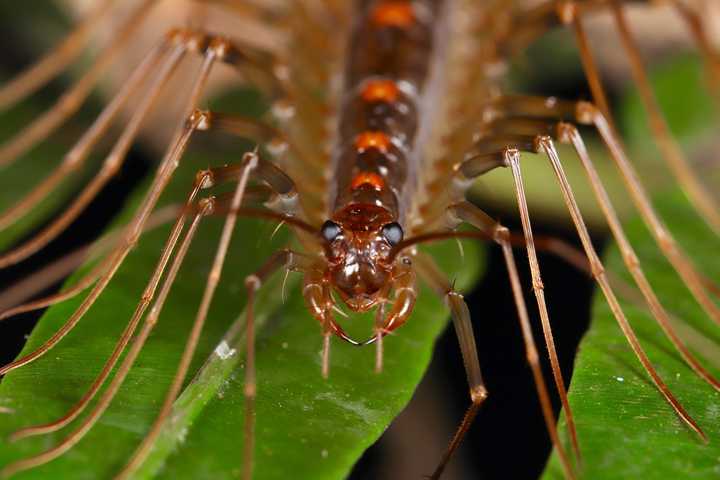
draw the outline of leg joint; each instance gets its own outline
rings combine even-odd
[[[245,285],[248,290],[257,291],[261,288],[262,284],[261,280],[257,275],[253,274],[248,276],[245,279]]]
[[[494,240],[501,245],[509,243],[510,239],[510,232],[508,228],[500,224],[497,224],[494,229],[493,236]]]
[[[481,404],[486,400],[488,396],[488,392],[486,388],[482,385],[477,385],[470,388],[470,393],[471,399],[473,404]]]
[[[186,128],[192,130],[205,131],[209,130],[212,124],[212,116],[210,112],[199,109],[196,108],[188,117],[186,123]]]

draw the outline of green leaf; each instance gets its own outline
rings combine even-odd
[[[423,288],[412,320],[385,342],[385,370],[380,376],[373,373],[375,349],[354,347],[334,340],[331,348],[331,378],[325,382],[320,376],[320,328],[303,307],[296,277],[287,283],[288,298],[284,305],[281,299],[282,274],[267,285],[259,301],[258,372],[256,479],[284,478],[300,470],[307,479],[344,478],[363,451],[376,440],[411,397],[429,361],[436,336],[446,325],[447,313],[439,299]],[[240,221],[223,275],[191,372],[207,365],[177,400],[173,417],[137,478],[234,478],[240,470],[243,435],[243,335],[226,337],[227,348],[215,349],[227,328],[242,331],[245,297],[243,280],[275,250],[287,244],[287,235],[280,234],[270,240],[274,225],[252,221]],[[0,406],[5,412],[0,418],[0,465],[35,454],[59,442],[65,432],[8,444],[5,436],[18,428],[52,420],[71,407],[93,380],[135,307],[167,235],[168,227],[147,233],[128,258],[105,293],[76,328],[51,353],[31,365],[10,373],[0,385]],[[159,323],[111,407],[85,439],[58,460],[21,475],[17,478],[106,478],[119,470],[140,442],[151,423],[170,382],[198,305],[223,219],[211,218],[203,225],[170,296]],[[472,244],[465,245],[465,259],[461,259],[454,241],[431,248],[449,275],[458,275],[458,286],[467,287],[478,272],[479,250]],[[184,198],[197,168],[219,163],[206,155],[192,154],[187,156],[162,203],[177,202]],[[65,321],[80,299],[51,308],[32,333],[24,352],[34,350]],[[350,332],[360,338],[370,335],[373,320],[365,316],[344,321]]]
[[[702,380],[685,364],[644,307],[625,300],[621,302],[647,353],[661,376],[709,437],[711,443],[703,444],[693,432],[682,423],[653,385],[630,349],[604,299],[600,297],[595,302],[592,327],[581,344],[570,388],[570,403],[576,419],[583,458],[582,478],[592,479],[609,478],[712,478],[720,474],[720,394]],[[662,303],[683,322],[678,325],[681,333],[716,378],[720,375],[720,336],[717,327],[692,300],[690,294],[658,251],[638,219],[627,224],[628,234],[638,251],[642,264]],[[717,250],[717,240],[691,212],[681,194],[675,193],[656,203],[679,241],[693,256],[703,272],[711,278],[720,278],[720,259],[712,253]],[[624,271],[620,255],[614,248],[606,262],[609,269],[617,272]],[[561,471],[555,455],[544,478],[560,478]]]
[[[633,478],[656,479],[679,478],[716,478],[720,473],[720,394],[695,374],[682,360],[644,305],[621,297],[621,304],[653,364],[672,391],[704,430],[710,441],[706,445],[679,419],[654,386],[629,347],[603,297],[598,290],[593,312],[592,325],[580,347],[570,388],[570,403],[575,416],[583,459],[581,479]],[[720,330],[694,301],[689,291],[660,252],[641,219],[637,217],[626,223],[627,233],[639,256],[643,268],[662,303],[675,319],[674,323],[681,336],[716,378],[720,377]],[[656,207],[671,231],[702,273],[716,282],[720,277],[720,258],[716,255],[719,241],[692,209],[684,195],[673,186],[654,193]],[[654,80],[662,99],[668,85],[683,86],[683,102],[670,102],[674,107],[666,109],[671,126],[687,141],[711,124],[712,117],[705,107],[693,109],[710,101],[699,84],[690,82],[691,78],[699,79],[697,60],[690,65],[682,58],[677,69],[663,68]],[[646,131],[644,115],[638,112],[637,96],[633,94],[623,110],[631,132]],[[617,248],[613,246],[606,257],[606,269],[621,276],[625,283],[632,285]],[[563,476],[555,453],[543,478],[554,479]],[[631,134],[637,150],[648,145],[647,136]],[[709,176],[702,176],[709,186],[713,184]],[[654,157],[655,165],[662,159]],[[562,420],[559,428],[566,428]]]

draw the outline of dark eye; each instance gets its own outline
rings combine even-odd
[[[322,225],[321,230],[321,234],[324,239],[328,242],[332,242],[341,234],[341,230],[340,226],[333,222],[329,220]]]
[[[401,242],[403,238],[403,231],[401,227],[397,222],[386,224],[386,225],[382,227],[382,235],[388,242],[391,246],[395,246]]]

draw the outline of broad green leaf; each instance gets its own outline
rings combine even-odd
[[[440,300],[424,288],[411,321],[385,342],[386,362],[383,374],[373,374],[374,350],[333,342],[330,379],[326,381],[320,377],[320,328],[303,308],[296,277],[287,284],[288,300],[282,303],[281,274],[266,287],[259,303],[261,325],[258,338],[257,479],[285,478],[293,472],[303,472],[304,478],[343,478],[367,446],[373,443],[409,400],[431,357],[434,339],[446,325],[447,313]],[[187,384],[171,421],[138,478],[234,478],[239,472],[243,438],[243,336],[216,350],[219,341],[235,321],[242,331],[245,296],[242,280],[276,249],[287,244],[287,235],[281,233],[270,240],[274,225],[243,220],[237,228],[222,281],[191,371],[195,372],[208,360],[208,364],[194,382]],[[15,429],[54,419],[73,405],[98,372],[134,308],[160,252],[169,227],[148,233],[128,258],[105,293],[82,321],[50,354],[35,363],[8,375],[0,385],[0,405],[6,412],[0,418],[0,465],[49,448],[62,438],[64,432],[9,444],[3,439]],[[17,478],[105,478],[118,471],[143,437],[167,389],[199,301],[222,221],[213,217],[204,224],[168,300],[160,322],[112,406],[86,438],[63,457]],[[450,275],[457,276],[459,286],[470,286],[480,262],[478,250],[467,244],[462,260],[453,241],[432,249]],[[188,154],[162,203],[177,202],[184,198],[197,168],[219,163],[206,154]],[[79,302],[79,298],[50,309],[33,332],[23,353],[36,348],[60,326]],[[359,337],[370,335],[372,322],[367,316],[345,321],[349,331]],[[222,163],[239,159],[242,150],[238,145],[236,158],[223,158]]]
[[[720,394],[698,377],[684,362],[655,322],[645,306],[620,295],[623,307],[651,361],[670,388],[709,436],[709,444],[703,444],[693,432],[682,423],[655,388],[630,349],[599,290],[593,309],[592,325],[580,347],[570,389],[570,402],[576,419],[583,458],[581,478],[592,479],[623,478],[663,479],[672,478],[716,478],[720,473]],[[660,252],[640,218],[627,222],[627,232],[638,253],[643,267],[661,302],[674,317],[677,330],[714,376],[720,376],[720,329],[701,309]],[[699,63],[683,60],[661,70],[655,81],[672,128],[687,143],[702,136],[703,130],[712,125],[712,112],[708,110],[710,100],[698,81]],[[708,229],[675,186],[653,192],[657,208],[671,231],[702,273],[717,283],[720,278],[720,259],[717,255],[720,240]],[[654,151],[649,146],[644,116],[634,94],[622,110],[636,150]],[[606,265],[609,271],[619,273],[624,282],[632,285],[632,278],[626,273],[619,251],[614,247],[607,253]],[[543,478],[561,478],[562,474],[555,454]],[[715,183],[708,171],[701,176],[711,190]],[[681,90],[683,94],[683,102],[671,101]],[[652,170],[655,175],[665,170],[656,167]],[[655,155],[651,160],[657,164],[662,160]]]

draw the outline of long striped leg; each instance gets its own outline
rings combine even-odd
[[[280,270],[304,272],[310,265],[307,258],[290,250],[282,250],[273,255],[253,274],[245,278],[245,285],[248,293],[246,311],[246,328],[245,333],[246,345],[245,380],[244,386],[245,404],[245,417],[243,455],[243,479],[248,480],[252,479],[255,430],[255,401],[257,394],[255,359],[255,327],[254,310],[255,296],[266,280],[274,273]],[[139,449],[132,460],[118,478],[125,478],[142,462],[157,434],[150,433],[143,444],[148,446],[144,449]]]
[[[532,232],[530,225],[523,222],[523,230],[533,283],[533,288],[540,315],[545,341],[556,386],[563,408],[566,412],[567,426],[573,450],[579,461],[581,456],[574,419],[567,397],[567,391],[560,367],[545,298],[543,285]],[[458,166],[455,181],[464,184],[487,171],[506,164],[506,159],[500,146],[513,142],[520,142],[522,138],[515,134],[512,138],[501,136],[497,138],[483,139],[479,140],[477,148],[473,149],[467,160]],[[461,202],[453,207],[451,211],[457,218],[470,223],[477,228],[492,232],[494,222],[472,205],[466,202]],[[524,140],[525,145],[532,145],[532,140]]]
[[[624,47],[628,54],[633,76],[649,119],[651,130],[668,166],[686,193],[691,202],[716,234],[720,234],[720,210],[717,203],[710,192],[705,188],[697,177],[678,143],[672,134],[662,113],[641,58],[638,48],[629,29],[622,7],[613,0],[612,10],[621,38]]]
[[[717,291],[710,281],[701,275],[654,210],[652,203],[640,180],[637,172],[629,160],[619,138],[602,112],[602,107],[598,107],[586,102],[573,102],[533,97],[523,97],[514,96],[500,98],[495,106],[498,117],[524,117],[571,121],[595,127],[600,134],[622,176],[626,188],[636,208],[653,236],[658,247],[684,282],[695,299],[713,321],[720,324],[720,310],[706,291]],[[532,151],[535,147],[533,135],[520,138],[506,138],[505,142],[522,141],[524,145],[517,144],[518,147]]]
[[[107,183],[120,169],[130,148],[140,129],[142,122],[186,52],[186,46],[182,43],[173,48],[161,70],[126,126],[122,134],[105,160],[99,172],[62,214],[30,239],[0,256],[0,269],[12,265],[28,257],[42,248],[66,229],[98,194]]]
[[[200,200],[198,211],[185,237],[182,242],[155,303],[113,379],[97,404],[79,426],[58,445],[36,456],[8,466],[1,473],[10,474],[46,463],[61,455],[82,439],[109,406],[124,380],[153,328],[156,324],[165,301],[198,227],[201,218],[214,212],[215,199]],[[203,327],[211,300],[220,275],[220,270],[226,253],[250,172],[257,164],[257,154],[249,153],[243,157],[243,170],[238,181],[218,249],[216,260],[209,276],[206,291],[169,393],[165,400],[158,419],[151,429],[151,432],[141,446],[139,452],[152,443],[153,433],[162,423],[183,381]],[[133,317],[109,362],[117,360],[129,340],[145,310],[151,301],[160,279],[180,235],[183,226],[186,209],[183,210],[179,219],[172,231],[157,268],[139,304]],[[187,203],[191,203],[200,189],[214,185],[212,170],[199,173]],[[112,366],[108,363],[96,383],[102,383]],[[94,384],[88,394],[96,392],[98,387]],[[79,414],[73,409],[70,414]],[[50,431],[57,428],[48,429],[43,431]]]
[[[84,437],[108,407],[119,389],[150,334],[157,322],[160,312],[200,222],[202,217],[211,213],[213,204],[211,200],[205,200],[201,205],[200,209],[193,220],[173,262],[156,301],[138,334],[133,341],[130,349],[120,365],[112,381],[88,416],[83,421],[80,426],[54,447],[35,456],[16,462],[5,467],[0,472],[0,476],[7,476],[45,464],[60,456],[71,448]]]
[[[105,255],[116,245],[121,241],[121,228],[90,245],[81,247],[16,283],[0,294],[0,321],[6,320],[16,315],[49,307],[75,297],[95,283],[106,269],[112,259],[107,256],[97,264],[94,268],[66,290],[22,304],[20,302],[34,296],[67,277],[79,267],[88,260],[95,260]],[[169,205],[158,210],[150,216],[142,232],[149,231],[171,222],[177,217],[178,210],[182,206],[174,205]]]
[[[694,9],[681,0],[674,0],[673,3],[677,11],[684,19],[693,38],[703,56],[708,79],[711,88],[716,102],[716,106],[720,108],[720,53],[714,45],[703,23],[703,19],[700,13],[701,5]]]
[[[672,173],[677,178],[691,202],[703,218],[716,233],[720,234],[720,213],[713,197],[700,182],[692,171],[680,148],[672,137],[655,98],[635,44],[628,29],[621,7],[614,2],[612,8],[624,46],[629,55],[633,76],[641,94],[641,98],[649,116],[651,130]],[[595,101],[604,117],[607,134],[618,138],[616,131],[610,119],[610,112],[604,88],[578,11],[570,4],[566,10],[562,12],[564,22],[572,24],[586,75]]]
[[[196,130],[203,127],[205,119],[202,112],[194,111],[179,129],[158,169],[154,179],[146,196],[136,215],[127,228],[127,234],[125,239],[110,255],[113,259],[108,267],[84,301],[62,327],[45,343],[35,351],[1,368],[0,375],[4,375],[10,371],[32,362],[43,355],[62,339],[77,323],[92,305],[113,277],[119,267],[138,239],[148,218],[153,210],[160,196],[171,179],[187,146],[192,133]],[[216,59],[215,55],[207,56],[191,89],[188,98],[187,109],[192,110],[197,103],[206,83]]]
[[[49,135],[74,113],[78,110],[113,59],[129,40],[155,2],[155,0],[143,0],[140,6],[136,8],[120,26],[107,46],[100,52],[92,66],[77,82],[73,87],[60,97],[56,104],[24,129],[12,139],[0,147],[0,166],[5,166],[11,163]]]
[[[559,138],[572,144],[582,163],[599,204],[622,254],[624,262],[634,279],[654,317],[672,343],[691,368],[702,378],[717,390],[720,390],[720,382],[709,373],[697,360],[684,344],[673,328],[668,315],[644,274],[639,260],[625,233],[618,216],[595,168],[578,130],[570,124],[559,124]],[[552,144],[548,144],[546,151],[553,155],[559,161]]]
[[[527,359],[532,371],[548,433],[560,457],[567,478],[572,479],[576,477],[557,434],[556,421],[553,413],[548,390],[541,372],[539,357],[533,336],[513,254],[509,239],[510,235],[507,229],[493,220],[478,208],[463,202],[450,207],[448,211],[451,217],[470,223],[501,246],[506,265],[525,345]],[[468,311],[462,296],[453,291],[447,279],[428,257],[421,256],[418,260],[417,269],[422,278],[432,286],[435,291],[444,296],[453,313],[453,319],[463,355],[470,384],[473,404],[466,414],[451,444],[432,478],[439,477],[452,452],[456,449],[475,415],[482,401],[487,394],[482,386],[478,391],[477,386],[482,384],[474,339]]]
[[[601,113],[590,105],[586,105],[588,114],[601,135],[620,171],[633,200],[643,219],[653,235],[658,245],[704,310],[716,323],[720,324],[720,309],[708,295],[705,289],[706,281],[697,271],[693,264],[656,213],[639,179],[637,172],[628,159],[619,138]]]
[[[199,191],[208,185],[213,174],[209,171],[198,174],[185,204],[179,215],[164,247],[158,264],[142,295],[141,299],[113,351],[99,374],[83,397],[61,418],[46,424],[24,428],[12,434],[11,440],[18,440],[26,437],[54,432],[66,426],[81,414],[105,382],[135,332],[140,321],[154,296],[163,274],[172,255],[186,223],[187,213],[194,204]]]
[[[683,421],[703,439],[706,439],[705,434],[672,393],[654,368],[639,342],[622,309],[610,285],[601,262],[594,248],[571,189],[555,153],[550,144],[544,139],[542,145],[550,158],[559,181],[564,198],[591,266],[593,276],[602,290],[619,325],[634,352],[656,386]],[[530,225],[520,166],[520,155],[517,150],[509,149],[506,153],[507,161],[512,170],[524,224]]]
[[[122,89],[96,120],[91,127],[75,145],[64,157],[62,163],[42,181],[22,198],[0,215],[0,231],[15,222],[45,198],[66,178],[81,167],[84,163],[91,149],[108,130],[113,120],[132,94],[136,92],[150,73],[156,69],[162,57],[167,52],[168,44],[172,43],[170,38],[166,38],[161,44],[155,47],[135,70]]]
[[[125,478],[133,472],[142,462],[150,450],[163,424],[170,412],[173,403],[178,394],[186,376],[206,319],[216,289],[220,279],[223,267],[234,229],[237,221],[237,212],[243,202],[243,197],[250,173],[258,165],[258,158],[256,154],[250,153],[243,156],[242,168],[223,228],[212,266],[209,273],[204,293],[189,336],[182,354],[176,373],[157,417],[143,441],[118,477]],[[164,299],[162,293],[160,298]]]
[[[168,44],[173,46],[165,67],[166,71],[160,73],[152,85],[107,159],[102,169],[78,197],[58,218],[36,235],[16,248],[0,256],[0,268],[16,263],[37,251],[63,231],[81,212],[116,173],[124,161],[127,152],[138,133],[141,122],[159,94],[164,82],[162,77],[169,77],[173,68],[170,64],[176,65],[186,52],[198,53],[203,52],[206,58],[211,56],[241,69],[249,68],[266,70],[270,64],[257,64],[249,58],[243,58],[239,49],[224,39],[190,31],[174,30],[167,34],[164,42],[149,56],[93,125],[67,155],[64,162],[48,177],[0,218],[0,227],[17,219],[38,203],[81,164],[102,135],[106,132],[117,113],[151,68]],[[244,130],[253,133],[259,131],[267,135],[274,131],[261,122],[245,120]]]
[[[680,147],[672,136],[655,97],[643,65],[636,45],[628,28],[623,11],[623,5],[632,2],[627,0],[592,0],[581,2],[569,0],[554,2],[545,2],[527,15],[527,19],[536,25],[537,33],[545,32],[559,21],[572,26],[585,72],[595,102],[610,124],[610,111],[605,92],[598,70],[595,64],[581,17],[586,12],[609,9],[613,12],[623,45],[629,57],[633,78],[638,86],[643,104],[649,116],[651,131],[672,173],[680,183],[688,198],[702,218],[716,233],[720,234],[720,212],[715,198],[702,184],[693,171]],[[703,28],[696,15],[678,0],[672,1],[689,24],[699,46],[708,63],[715,78],[720,74],[720,57],[710,46]],[[518,41],[515,35],[509,35],[505,47],[511,51],[516,50]],[[520,36],[519,45],[527,44],[527,40]]]
[[[459,446],[488,395],[482,376],[477,351],[469,310],[462,295],[454,290],[450,282],[429,257],[418,255],[414,260],[419,275],[446,303],[451,312],[454,326],[460,347],[470,390],[471,405],[466,412],[448,447],[430,478],[434,480],[439,479],[453,454]]]
[[[6,320],[16,315],[49,307],[75,297],[94,284],[106,269],[113,258],[107,257],[68,289],[24,304],[18,304],[23,300],[31,297],[66,277],[89,258],[94,259],[106,254],[121,238],[120,232],[114,232],[89,246],[81,247],[15,284],[0,294],[0,321]],[[288,214],[294,213],[292,207],[297,205],[296,195],[279,195],[270,188],[262,185],[258,185],[247,188],[246,201],[252,204],[264,204],[269,207],[279,204],[278,212]],[[153,230],[174,220],[181,205],[168,205],[153,213],[148,219],[143,232]],[[3,312],[1,308],[9,308]]]
[[[675,331],[670,322],[668,314],[660,302],[646,278],[636,254],[625,234],[621,223],[613,207],[612,203],[592,162],[577,129],[569,123],[556,124],[552,121],[521,118],[511,118],[494,122],[486,127],[486,132],[498,136],[500,143],[516,141],[515,145],[523,145],[527,151],[538,151],[541,142],[547,137],[554,137],[573,145],[592,186],[593,192],[613,235],[623,255],[623,261],[631,274],[653,316],[675,347],[694,371],[716,389],[720,387],[720,383],[702,366],[684,344]],[[477,144],[484,145],[488,138],[480,138]],[[506,132],[514,132],[514,137],[508,137]],[[498,143],[497,139],[489,143]]]
[[[153,297],[161,276],[169,260],[171,253],[184,225],[185,218],[183,213],[179,218],[164,250],[161,261],[146,290],[127,328],[101,372],[88,391],[76,405],[64,416],[60,419],[45,425],[23,429],[15,434],[13,438],[21,438],[27,436],[52,432],[66,425],[80,414],[86,407],[106,380],[135,330],[141,318]],[[292,207],[296,198],[296,192],[293,184],[280,170],[267,162],[261,162],[252,154],[252,167],[257,170],[256,175],[271,187],[270,203],[274,202],[287,207]],[[186,203],[185,210],[192,204],[199,189],[206,188],[219,184],[244,178],[249,173],[248,158],[240,164],[218,168],[205,171],[198,174],[191,196]],[[207,113],[204,117],[203,125],[206,130],[213,127],[211,114]],[[230,211],[236,215],[237,211]]]
[[[579,461],[581,457],[573,413],[568,401],[566,385],[562,375],[544,295],[544,290],[531,229],[523,228],[525,244],[531,269],[531,273],[533,280],[533,288],[540,313],[544,337],[556,386],[565,414],[572,447]],[[460,202],[450,207],[450,212],[457,218],[491,235],[503,249],[503,253],[507,257],[506,249],[512,252],[510,245],[510,235],[506,228],[495,221],[477,207],[467,202]],[[544,384],[537,386],[540,397],[547,428],[553,444],[557,449],[566,469],[566,473],[570,471],[568,459],[564,449],[560,444],[549,398],[543,398],[543,392],[548,390]],[[534,370],[536,382],[539,377]],[[515,263],[513,258],[511,264]]]

